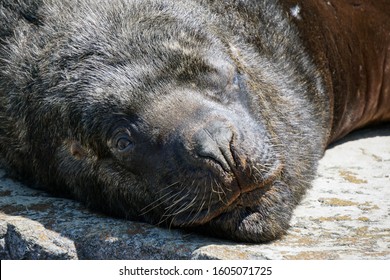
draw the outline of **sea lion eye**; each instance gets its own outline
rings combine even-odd
[[[127,137],[125,136],[126,137],[121,137],[117,139],[116,146],[119,152],[124,152],[131,148],[133,145],[132,141]]]
[[[134,142],[133,142],[129,131],[127,130],[121,130],[114,134],[114,138],[112,140],[113,148],[117,151],[121,153],[127,152],[131,150],[133,148],[134,144]]]

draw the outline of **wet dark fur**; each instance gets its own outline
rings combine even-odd
[[[0,156],[4,165],[16,175],[58,194],[68,194],[94,208],[123,217],[169,226],[191,228],[214,235],[244,241],[259,242],[277,238],[287,230],[292,212],[313,179],[318,159],[322,156],[329,130],[328,100],[316,69],[304,51],[294,27],[275,1],[201,1],[143,1],[121,0],[108,1],[44,0],[1,0],[0,6]]]

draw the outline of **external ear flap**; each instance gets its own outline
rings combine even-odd
[[[77,160],[81,160],[87,156],[87,153],[80,143],[79,141],[73,140],[71,143],[70,147],[70,151],[71,155],[77,159]]]

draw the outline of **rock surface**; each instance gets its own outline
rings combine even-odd
[[[192,233],[158,228],[154,226],[111,218],[88,210],[75,201],[53,197],[44,192],[29,188],[7,177],[6,173],[0,169],[0,259],[390,259],[390,125],[354,133],[342,142],[328,149],[320,164],[317,177],[303,202],[296,210],[288,234],[281,239],[267,244],[240,244],[196,235]]]

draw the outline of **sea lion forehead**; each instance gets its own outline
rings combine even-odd
[[[108,67],[102,79],[103,89],[99,84],[92,92],[92,96],[114,95],[126,101],[133,100],[141,100],[145,104],[148,98],[160,97],[166,94],[172,94],[176,92],[178,88],[197,88],[201,90],[216,90],[223,91],[228,85],[233,83],[236,68],[233,62],[230,58],[223,50],[204,48],[203,49],[181,44],[177,40],[173,40],[157,46],[148,53],[133,53],[134,58],[123,62],[118,61]]]

